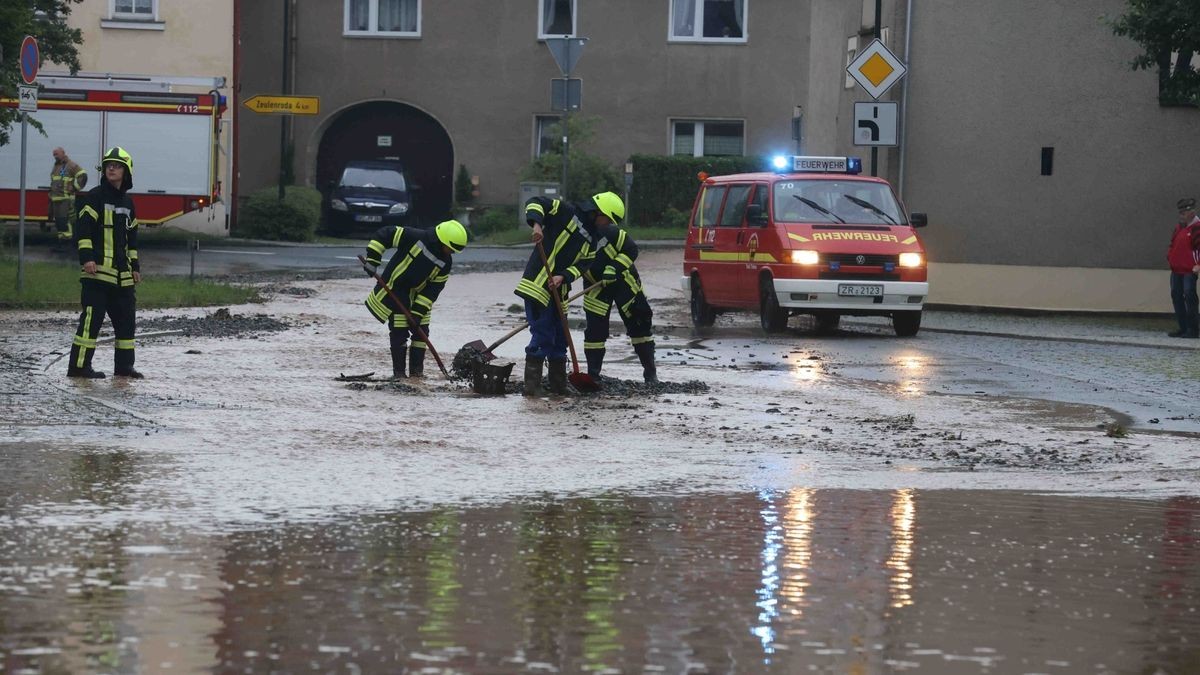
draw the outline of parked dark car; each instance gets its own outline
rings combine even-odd
[[[333,234],[376,229],[383,225],[403,225],[411,223],[412,203],[412,188],[401,163],[394,160],[351,160],[346,165],[339,180],[332,184],[328,195],[326,209],[326,230]]]

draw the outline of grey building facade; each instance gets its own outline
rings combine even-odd
[[[296,182],[323,188],[349,154],[399,157],[413,165],[429,215],[449,209],[454,172],[460,164],[479,177],[480,203],[515,203],[518,170],[537,154],[550,110],[550,80],[561,75],[541,38],[566,30],[589,39],[574,74],[583,80],[583,115],[596,117],[594,152],[618,166],[634,153],[764,155],[794,152],[791,118],[802,115],[806,154],[870,154],[852,144],[853,102],[872,99],[846,76],[847,60],[872,40],[874,4],[873,0],[245,0],[238,2],[237,100],[282,92],[283,4],[290,2],[292,40],[288,92],[321,96],[321,114],[291,119]],[[1166,273],[1160,274],[1176,198],[1200,193],[1200,109],[1159,107],[1155,73],[1128,69],[1138,45],[1113,34],[1100,17],[1122,13],[1125,0],[1010,0],[883,0],[881,24],[886,45],[910,66],[908,75],[880,99],[902,101],[902,148],[880,150],[879,173],[897,185],[910,210],[929,212],[931,225],[922,234],[930,253],[934,302],[1071,309],[1164,310]],[[280,119],[249,114],[240,116],[237,147],[240,195],[273,184],[278,174]],[[1044,153],[1054,155],[1049,175],[1042,175]]]

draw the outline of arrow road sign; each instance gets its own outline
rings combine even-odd
[[[565,80],[556,78],[551,80],[551,110],[559,112],[568,110],[572,112],[581,110],[582,80],[578,78],[572,78]],[[566,100],[564,100],[564,82],[568,83],[566,90]]]
[[[898,102],[855,102],[854,107],[854,134],[853,145],[858,146],[871,146],[892,147],[898,145]]]
[[[319,97],[315,96],[291,96],[257,95],[245,100],[244,105],[254,112],[266,114],[285,114],[316,115],[320,112]]]
[[[36,39],[32,36],[26,35],[22,42],[20,50],[20,62],[22,81],[29,86],[35,83],[38,71],[40,67],[40,50]]]
[[[568,76],[573,70],[578,61],[587,38],[578,38],[563,37],[559,38],[547,38],[545,41],[555,61],[563,75]]]
[[[906,71],[906,67],[879,39],[875,39],[847,67],[847,73],[866,90],[876,100],[893,85],[902,78]]]

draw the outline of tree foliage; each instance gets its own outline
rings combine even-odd
[[[1193,64],[1193,58],[1200,49],[1200,0],[1128,0],[1126,13],[1109,24],[1115,34],[1127,37],[1141,45],[1144,51],[1130,63],[1134,70],[1156,69],[1158,74],[1160,103],[1169,105],[1200,104],[1200,73]]]
[[[68,27],[67,20],[73,5],[83,0],[0,0],[0,97],[17,98],[18,85],[22,83],[19,64],[21,43],[27,34],[37,38],[43,65],[53,63],[65,66],[74,74],[80,68],[77,46],[83,43],[81,30]],[[11,125],[18,120],[18,109],[2,107],[0,111],[0,146],[9,143]],[[34,113],[30,118],[30,123],[40,130]]]
[[[569,141],[568,161],[568,184],[562,193],[569,199],[578,200],[586,196],[605,191],[613,191],[619,194],[623,188],[622,177],[615,167],[609,164],[601,158],[586,151],[595,134],[594,127],[598,117],[571,116],[568,121]],[[544,181],[557,182],[561,180],[562,159],[561,122],[550,126],[549,135],[553,139],[549,151],[533,160],[521,170],[519,177],[523,181]]]

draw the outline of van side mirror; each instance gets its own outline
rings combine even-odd
[[[910,213],[910,223],[912,227],[917,228],[926,227],[928,224],[928,218],[926,213]]]
[[[748,223],[752,225],[761,226],[765,225],[767,221],[767,217],[760,204],[751,204],[747,206],[746,216]]]

